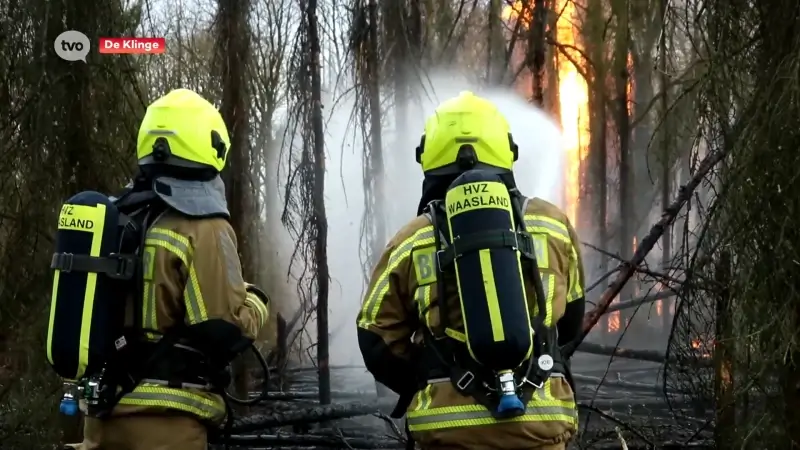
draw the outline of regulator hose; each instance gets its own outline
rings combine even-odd
[[[254,355],[263,373],[264,380],[261,386],[261,390],[256,397],[249,399],[240,399],[231,394],[227,389],[224,391],[225,395],[229,401],[235,404],[243,406],[253,406],[263,401],[267,400],[269,394],[270,370],[265,358],[254,344],[250,344],[249,348]]]

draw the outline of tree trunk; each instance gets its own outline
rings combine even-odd
[[[733,348],[734,333],[730,302],[731,298],[729,286],[731,285],[731,254],[726,250],[722,250],[717,264],[715,277],[717,285],[721,287],[721,291],[715,302],[715,323],[713,363],[715,374],[714,379],[715,419],[714,436],[717,450],[726,450],[734,448],[736,423],[734,381]],[[709,336],[704,336],[700,339],[709,339]],[[700,348],[708,348],[706,343]]]
[[[616,115],[617,132],[619,143],[619,230],[620,255],[624,259],[629,261],[634,251],[633,245],[635,216],[634,207],[634,183],[633,162],[630,147],[630,130],[628,54],[629,48],[628,3],[624,0],[618,0],[613,3],[617,20],[617,29],[615,41],[615,86],[617,102]],[[633,297],[634,288],[629,282],[621,292],[620,299],[624,301]],[[628,311],[620,311],[620,331],[624,330],[630,315]]]
[[[370,192],[365,194],[365,199],[372,198],[367,204],[364,213],[367,223],[372,226],[367,227],[367,242],[370,268],[375,266],[386,243],[386,213],[384,191],[384,165],[382,148],[382,118],[381,103],[378,25],[378,6],[376,0],[369,0],[368,5],[369,31],[366,50],[366,64],[363,78],[367,85],[369,125],[368,170],[364,172],[365,185]],[[404,33],[398,32],[398,28],[402,28],[402,19],[399,25],[395,24],[391,32],[394,43],[394,76],[402,78],[402,55],[398,55],[398,50],[404,45],[399,42],[403,40]],[[390,5],[391,16],[397,17],[403,9],[401,2],[397,0]],[[379,396],[392,395],[390,390],[376,382],[376,389]],[[402,120],[398,117],[398,123]]]
[[[668,206],[671,198],[672,136],[671,116],[669,112],[670,92],[669,79],[667,72],[667,34],[664,26],[669,0],[659,0],[660,9],[659,15],[663,30],[659,42],[659,55],[658,66],[661,95],[659,103],[661,120],[660,128],[661,184],[661,199],[662,211]],[[665,232],[662,238],[662,254],[661,263],[662,269],[666,274],[671,263],[672,251],[672,225]],[[671,328],[671,309],[672,299],[661,300],[661,316],[662,322],[661,326],[663,335],[667,336]]]
[[[217,15],[217,55],[222,87],[222,103],[220,111],[228,129],[231,142],[228,150],[227,165],[221,174],[225,184],[228,207],[231,217],[230,221],[238,240],[238,246],[245,280],[254,281],[255,271],[251,259],[252,252],[250,248],[252,244],[249,214],[250,189],[249,182],[250,177],[249,136],[249,106],[247,88],[248,83],[247,70],[250,55],[249,28],[250,2],[246,0],[219,0]],[[233,380],[235,395],[239,398],[247,398],[251,383],[248,368],[251,357],[249,352],[236,358],[232,364]],[[239,410],[243,412],[248,409],[242,406]]]
[[[317,362],[319,373],[319,394],[320,404],[325,405],[331,403],[330,380],[328,313],[329,281],[330,277],[327,256],[328,226],[324,196],[325,178],[325,159],[324,136],[321,93],[320,43],[317,0],[307,0],[305,14],[308,48],[311,88],[311,122],[313,137],[313,217],[312,222],[317,230],[314,239],[314,256],[316,267],[315,282],[317,289],[316,314],[318,343],[317,348]]]
[[[544,95],[543,91],[544,87],[543,79],[544,75],[545,53],[545,31],[548,17],[545,0],[534,0],[532,19],[533,19],[528,32],[528,55],[526,55],[526,60],[532,75],[532,100],[534,104],[540,107],[544,107]]]
[[[591,217],[592,225],[591,229],[596,230],[596,236],[590,237],[600,248],[609,249],[608,242],[607,217],[608,188],[607,179],[607,110],[606,87],[607,72],[604,55],[603,32],[605,22],[601,5],[597,3],[590,3],[587,12],[587,21],[584,28],[588,51],[591,59],[594,63],[591,75],[589,96],[590,128],[590,135],[587,176],[589,188],[587,206],[585,217]],[[587,260],[590,267],[597,267],[597,273],[601,275],[606,273],[608,269],[608,258],[597,251],[597,260]]]

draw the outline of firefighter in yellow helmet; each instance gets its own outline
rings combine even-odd
[[[357,322],[359,344],[366,366],[376,379],[401,396],[393,417],[406,415],[409,434],[421,449],[564,449],[577,428],[577,411],[567,363],[557,349],[577,336],[585,308],[583,271],[576,233],[562,210],[540,198],[524,198],[516,189],[512,169],[518,153],[507,121],[492,103],[467,91],[458,96],[441,103],[427,122],[416,155],[424,173],[423,193],[417,217],[404,226],[390,241],[373,272]],[[518,230],[483,231],[481,221],[460,220],[472,212],[487,214],[485,222],[513,215],[516,204]],[[492,363],[498,365],[520,346],[522,362],[497,373],[487,370],[493,357],[491,349],[504,348]],[[513,282],[494,282],[499,278],[517,273],[523,313],[508,315],[516,306],[507,297],[513,296]],[[504,252],[511,252],[510,264],[519,264],[520,269],[496,270]],[[472,231],[453,239],[458,229]],[[475,290],[487,294],[475,301]],[[431,206],[446,204],[444,213]],[[502,316],[502,325],[497,326],[495,319]],[[518,336],[507,336],[512,327]]]
[[[139,130],[137,146],[139,173],[123,194],[114,201],[119,210],[137,219],[142,228],[141,273],[136,292],[131,294],[124,335],[130,349],[120,369],[112,360],[107,367],[116,367],[127,376],[108,381],[101,378],[110,376],[108,369],[98,380],[114,387],[125,394],[93,412],[91,396],[81,448],[86,450],[159,449],[203,450],[207,448],[207,426],[219,426],[227,414],[221,393],[228,382],[228,362],[251,343],[268,320],[268,299],[263,293],[243,280],[237,249],[237,239],[230,224],[223,183],[219,175],[226,162],[230,144],[229,135],[221,115],[213,105],[192,90],[177,89],[156,100],[147,109]]]

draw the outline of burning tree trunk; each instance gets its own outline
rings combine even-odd
[[[627,1],[617,0],[612,3],[612,13],[616,16],[617,24],[614,54],[615,88],[616,94],[616,125],[619,143],[619,245],[621,257],[625,260],[630,260],[634,250],[634,195],[633,188],[634,178],[630,145],[630,130],[628,53],[630,46],[629,39],[628,6]],[[628,299],[633,297],[633,288],[627,283],[621,294],[621,299]],[[625,329],[629,314],[623,310],[620,316],[619,330]]]
[[[528,31],[528,42],[526,60],[532,75],[532,100],[539,108],[544,106],[543,84],[545,57],[545,33],[547,17],[548,16],[545,1],[543,0],[534,0],[533,5],[533,11],[531,24]]]
[[[249,28],[250,2],[237,0],[218,0],[216,37],[218,67],[222,82],[222,100],[221,113],[230,134],[231,142],[228,151],[227,165],[222,174],[226,189],[226,197],[231,217],[231,223],[238,239],[238,246],[242,262],[243,275],[247,281],[254,281],[255,273],[251,260],[250,240],[248,234],[252,220],[248,220],[250,190],[247,184],[250,177],[248,137],[249,139],[249,106],[247,89],[248,83],[247,69],[250,55]],[[246,398],[250,382],[247,368],[249,357],[243,355],[235,360],[232,367],[234,382],[234,389],[238,398]]]

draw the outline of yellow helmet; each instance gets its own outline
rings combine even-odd
[[[432,116],[427,119],[424,133],[416,150],[416,159],[426,174],[446,174],[457,173],[474,168],[493,169],[503,172],[510,171],[518,156],[518,149],[511,136],[509,124],[493,103],[468,91],[464,91],[454,98],[447,100],[439,105]]]
[[[219,172],[224,168],[230,144],[228,131],[222,117],[216,108],[208,101],[195,92],[187,89],[176,89],[158,99],[148,107],[139,129],[137,145],[137,156],[139,165],[164,164],[189,168],[212,168]]]

